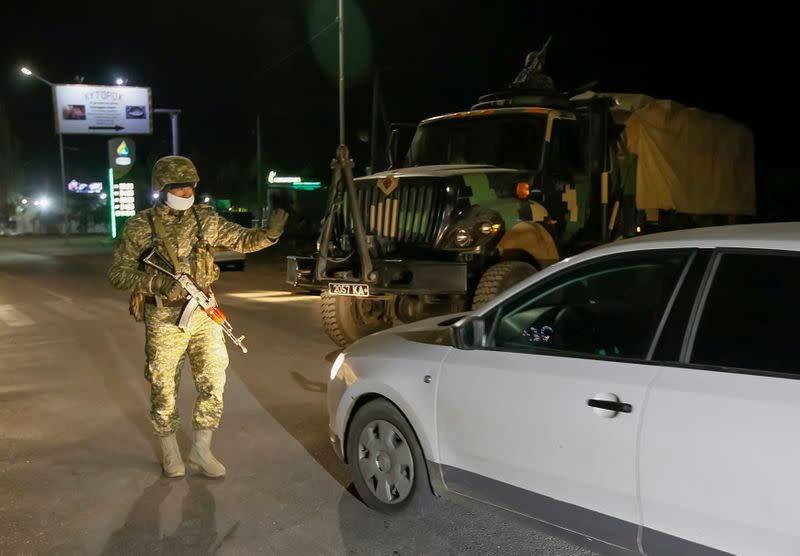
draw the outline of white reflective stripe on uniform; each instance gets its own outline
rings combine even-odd
[[[30,326],[34,324],[33,320],[10,304],[0,304],[0,320],[10,326],[17,327],[26,326]]]

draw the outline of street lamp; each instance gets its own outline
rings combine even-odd
[[[116,85],[121,86],[126,85],[128,80],[126,78],[118,77],[115,80]]]
[[[64,158],[63,135],[59,128],[59,145],[60,163],[61,179],[62,199],[64,215],[64,231],[65,237],[68,241],[69,235],[69,225],[67,199]],[[55,85],[51,82],[35,73],[26,67],[21,67],[20,70],[22,74],[29,77],[33,77],[47,85],[52,89],[53,96],[55,97]]]
[[[33,77],[44,83],[49,86],[53,87],[53,83],[47,80],[33,72],[27,67],[21,67],[20,72],[27,76]]]

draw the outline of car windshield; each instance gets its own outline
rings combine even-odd
[[[449,164],[477,164],[528,170],[537,170],[539,166],[546,127],[546,117],[542,115],[522,114],[486,116],[439,120],[419,126],[410,146],[407,158],[407,166],[415,166]]]

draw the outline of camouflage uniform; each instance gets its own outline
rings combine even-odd
[[[544,59],[544,53],[539,51],[533,51],[527,55],[524,68],[519,73],[510,87],[524,88],[546,92],[555,92],[556,90],[554,83],[551,77],[543,73]]]
[[[145,376],[151,385],[151,418],[155,434],[162,437],[175,433],[179,420],[176,399],[183,360],[188,355],[198,395],[194,409],[193,426],[194,430],[217,429],[223,410],[223,394],[228,357],[222,329],[200,309],[193,314],[186,333],[176,326],[182,307],[158,306],[147,303],[145,307],[146,340],[145,349],[147,358]],[[148,218],[154,213],[161,219],[168,237],[162,239],[172,244],[179,263],[177,271],[189,274],[202,288],[208,288],[219,278],[219,268],[214,264],[211,246],[224,246],[243,253],[256,251],[276,243],[277,239],[270,238],[266,229],[248,229],[222,218],[209,205],[196,205],[185,211],[174,210],[160,202],[156,207],[144,210],[129,219],[116,246],[112,264],[106,276],[114,287],[133,292],[140,292],[154,299],[159,296],[154,287],[158,273],[155,269],[140,266],[138,260],[141,254],[154,245],[154,231]],[[158,246],[159,253],[169,260],[164,244]]]

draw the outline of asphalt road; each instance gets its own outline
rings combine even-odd
[[[507,512],[461,500],[439,500],[430,512],[414,518],[390,519],[365,507],[352,493],[348,470],[334,455],[327,436],[326,385],[330,365],[338,353],[321,328],[317,298],[289,292],[283,282],[285,245],[249,256],[245,272],[224,272],[216,288],[218,299],[238,332],[246,335],[247,355],[231,347],[223,422],[214,439],[213,449],[229,471],[222,481],[190,476],[179,479],[161,478],[156,445],[147,416],[149,389],[144,379],[144,328],[128,315],[127,294],[111,289],[104,277],[113,246],[97,237],[74,238],[68,246],[59,238],[0,238],[0,554],[174,554],[409,555],[414,554],[545,555],[581,555],[593,553],[538,531],[530,521]],[[194,391],[189,369],[184,369],[179,405],[183,421],[178,443],[188,452]]]

